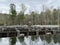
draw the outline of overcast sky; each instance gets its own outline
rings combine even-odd
[[[21,9],[21,5],[22,3],[26,5],[25,6],[27,7],[26,13],[28,13],[28,12],[33,10],[37,11],[41,11],[42,9],[42,4],[43,4],[42,0],[0,0],[0,13],[9,13],[10,4],[13,3],[16,5],[16,10],[19,12]],[[56,8],[60,7],[60,0],[44,0],[45,4],[44,2],[45,6],[45,8],[49,8],[47,7],[53,8],[51,7]]]

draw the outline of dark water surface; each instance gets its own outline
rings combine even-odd
[[[60,45],[60,34],[55,34],[57,35],[44,35],[36,36],[32,36],[20,37],[8,38],[1,38],[0,41],[0,45]]]

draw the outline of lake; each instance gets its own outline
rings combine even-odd
[[[0,38],[0,45],[60,45],[60,34],[57,34],[53,35],[46,35],[34,36],[30,36],[20,37],[8,38],[10,37],[4,38]]]

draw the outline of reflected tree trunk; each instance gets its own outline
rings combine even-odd
[[[10,39],[9,42],[10,40],[10,45],[15,45],[17,40],[15,36],[14,38],[10,38]]]

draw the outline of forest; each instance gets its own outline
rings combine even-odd
[[[14,4],[10,4],[9,19],[8,17],[5,22],[6,22],[6,25],[30,25],[28,24],[35,25],[59,25],[60,23],[60,9],[59,8],[55,9],[49,9],[49,8],[45,10],[44,10],[39,13],[36,11],[32,11],[28,14],[25,14],[25,12],[27,8],[26,9],[24,4],[21,4],[21,11],[18,13],[16,10],[16,5]],[[42,6],[42,8],[43,8],[43,7]]]

